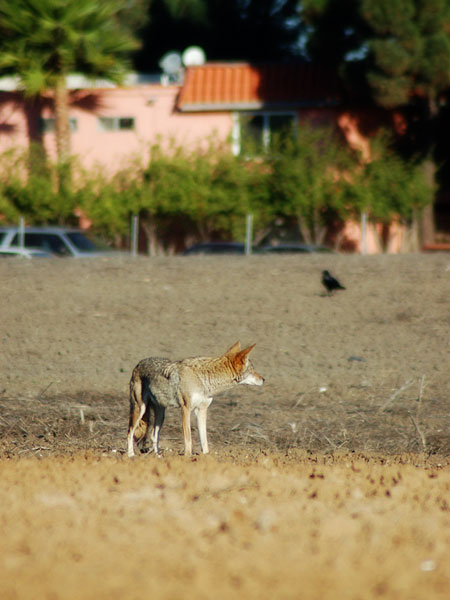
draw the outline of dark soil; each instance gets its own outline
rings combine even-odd
[[[34,260],[6,259],[1,262],[0,456],[74,452],[84,449],[123,453],[128,421],[128,381],[134,365],[145,356],[168,356],[174,358],[199,355],[219,355],[238,339],[244,344],[257,343],[252,357],[256,370],[267,379],[263,388],[241,387],[217,397],[210,408],[208,429],[211,449],[217,453],[228,447],[249,447],[273,451],[301,449],[311,452],[425,453],[428,457],[450,458],[449,357],[450,314],[449,310],[450,256],[446,254],[427,255],[375,256],[195,257],[82,260],[58,259]],[[161,438],[162,448],[175,453],[182,451],[181,420],[177,410],[168,411]],[[320,283],[321,269],[328,268],[347,288],[327,297]]]

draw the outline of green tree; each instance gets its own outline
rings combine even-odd
[[[410,137],[419,140],[420,148],[413,148],[416,153],[419,149],[427,159],[426,166],[430,188],[434,185],[435,174],[434,153],[437,133],[436,126],[440,96],[450,85],[450,0],[345,0],[341,3],[334,0],[303,0],[304,16],[310,27],[309,48],[311,55],[339,64],[342,72],[354,87],[358,87],[362,76],[366,83],[365,89],[377,104],[387,109],[398,108],[408,109],[411,116],[410,129],[415,128]],[[424,214],[422,234],[424,241],[433,241],[434,227],[431,204]],[[336,41],[332,49],[329,40]]]
[[[372,29],[373,34],[369,42],[369,49],[374,59],[374,63],[367,75],[376,102],[388,109],[407,105],[413,96],[421,98],[425,101],[425,109],[422,113],[422,118],[426,123],[423,130],[427,132],[423,140],[423,151],[426,155],[425,165],[430,187],[434,186],[436,170],[434,159],[436,139],[436,123],[438,115],[439,95],[450,86],[450,0],[401,0],[393,3],[389,1],[364,0],[362,4],[362,16]],[[431,203],[424,213],[422,223],[422,237],[424,242],[433,242],[435,228]]]
[[[223,152],[212,162],[212,172],[209,202],[209,209],[215,220],[217,230],[224,232],[226,236],[234,240],[245,241],[246,215],[253,214],[254,244],[258,242],[265,232],[268,224],[272,220],[273,216],[269,200],[268,173],[264,163],[248,161],[244,156],[234,157],[228,152]]]
[[[359,10],[360,0],[301,0],[301,14],[306,27],[304,44],[307,55],[316,61],[329,67],[340,69],[342,75],[346,75],[346,70],[352,62],[347,59],[354,54],[361,59],[367,55],[364,49],[369,33],[369,29],[362,17]]]
[[[100,167],[86,171],[82,169],[77,174],[75,195],[78,207],[84,215],[92,221],[92,230],[98,236],[111,242],[116,246],[121,246],[123,240],[130,232],[131,215],[139,213],[145,193],[142,184],[142,167],[131,161],[111,176]]]
[[[368,41],[368,47],[374,61],[367,74],[368,80],[377,102],[383,106],[390,108],[407,105],[412,95],[417,94],[425,98],[432,116],[436,115],[439,94],[446,90],[450,84],[450,2],[446,0],[382,0],[363,0],[361,8],[362,17],[370,27],[372,34]]]
[[[1,170],[0,175],[0,212],[8,222],[18,221],[19,216],[23,216],[29,223],[38,224],[45,224],[57,222],[64,222],[72,216],[74,205],[74,197],[72,193],[62,194],[56,193],[55,179],[56,173],[55,165],[47,164],[45,169],[31,169],[28,177],[22,177],[29,165],[30,156],[25,152],[16,150],[3,153],[0,157]]]
[[[268,203],[267,166],[259,161],[255,163],[233,156],[215,140],[211,140],[211,145],[206,149],[189,151],[172,143],[165,151],[158,144],[151,148],[151,158],[145,170],[136,164],[127,165],[123,170],[109,177],[102,172],[88,172],[76,179],[82,182],[76,192],[77,204],[93,222],[93,229],[103,236],[117,241],[129,232],[131,215],[139,215],[141,228],[145,231],[149,255],[172,253],[193,242],[217,238],[243,240],[245,236],[245,217],[249,212],[254,215],[255,231],[264,231],[274,214]]]
[[[390,136],[386,132],[382,132],[371,141],[371,150],[372,160],[361,165],[352,171],[350,180],[346,190],[346,201],[355,218],[359,218],[364,212],[373,223],[381,223],[385,232],[385,239],[379,239],[380,248],[386,249],[389,241],[388,236],[390,223],[395,220],[409,227],[409,245],[408,250],[415,250],[417,245],[415,225],[417,221],[416,216],[430,202],[433,191],[429,186],[423,168],[416,161],[403,159],[393,150]]]
[[[273,205],[280,216],[296,217],[301,234],[306,242],[322,243],[327,231],[327,226],[335,217],[344,217],[346,208],[344,192],[346,188],[345,180],[340,175],[352,166],[352,156],[335,137],[335,132],[331,128],[301,124],[293,136],[284,136],[279,142],[280,148],[275,144],[271,155],[268,159],[271,173],[270,180],[270,188]]]
[[[160,226],[169,219],[183,221],[184,234],[200,240],[207,240],[213,237],[238,237],[243,233],[239,223],[245,223],[245,215],[250,209],[251,183],[252,175],[245,164],[211,140],[208,148],[204,151],[194,150],[190,152],[174,146],[169,154],[156,145],[152,150],[152,156],[145,173],[146,201],[143,207],[148,220],[152,223],[151,230],[149,222],[147,234],[156,230],[156,222]],[[179,226],[177,232],[182,233]]]
[[[129,65],[129,54],[137,49],[138,43],[119,18],[127,8],[125,2],[120,0],[105,0],[99,2],[89,0],[0,0],[0,70],[18,75],[25,97],[30,98],[38,96],[45,90],[50,89],[54,95],[56,142],[61,184],[68,172],[70,154],[69,93],[67,87],[67,76],[74,71],[89,77],[104,77],[120,83]],[[129,6],[135,6],[132,1]]]

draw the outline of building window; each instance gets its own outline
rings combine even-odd
[[[51,133],[55,132],[56,126],[55,118],[40,118],[40,130],[43,134],[47,133]],[[69,118],[69,124],[70,132],[73,133],[78,131],[78,122],[77,118]]]
[[[242,153],[253,154],[270,150],[271,143],[276,135],[281,135],[292,131],[297,122],[296,113],[276,113],[262,112],[260,113],[240,113],[239,118],[234,121],[236,130],[234,131],[233,138],[234,143],[233,148],[235,154]]]
[[[130,131],[135,129],[135,119],[132,117],[99,117],[98,122],[99,130],[103,132],[120,131]]]

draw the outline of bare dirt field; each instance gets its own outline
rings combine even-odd
[[[450,310],[450,254],[363,257],[335,255],[292,256],[139,258],[2,260],[0,264],[0,521],[0,599],[91,599],[270,598],[435,600],[450,597]],[[257,371],[267,379],[263,388],[239,387],[216,398],[209,411],[210,456],[182,457],[181,415],[169,410],[161,436],[162,460],[149,453],[130,460],[124,454],[128,412],[128,381],[135,363],[147,356],[219,355],[240,338],[242,344],[257,343],[251,357]],[[325,267],[338,277],[347,289],[328,298],[320,285],[320,273]],[[199,449],[194,428],[194,449]]]

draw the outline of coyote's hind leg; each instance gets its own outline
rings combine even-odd
[[[154,418],[154,422],[151,435],[152,442],[153,446],[153,450],[157,456],[160,456],[159,442],[160,432],[164,422],[165,416],[165,407],[158,405],[153,406]]]
[[[128,457],[132,457],[135,455],[134,448],[134,435],[137,428],[146,410],[146,406],[145,403],[142,403],[138,414],[136,410],[131,411],[130,421],[127,439],[127,445]],[[135,409],[138,407],[135,404]]]

